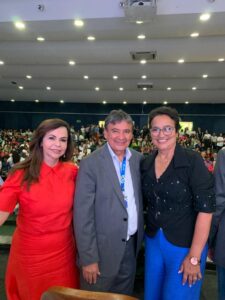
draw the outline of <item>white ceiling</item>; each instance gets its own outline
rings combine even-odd
[[[0,7],[0,60],[4,61],[4,65],[0,65],[0,100],[31,101],[37,100],[46,102],[58,101],[62,99],[66,102],[78,102],[101,103],[104,99],[109,103],[120,103],[125,100],[129,103],[140,103],[144,101],[151,103],[161,103],[165,101],[172,103],[220,103],[225,103],[225,62],[218,62],[218,58],[225,58],[225,0],[157,0],[157,15],[145,19],[144,23],[139,25],[125,16],[124,9],[120,7],[120,0],[42,0],[38,1],[22,0],[1,0]],[[132,60],[130,51],[157,51],[157,58],[144,65]],[[19,30],[14,27],[13,20],[21,20],[25,22],[26,30]],[[146,91],[137,88],[137,83],[153,83],[153,88]],[[204,23],[199,20],[200,13],[211,11],[211,18]],[[83,18],[84,25],[81,29],[73,26],[74,18]],[[136,38],[140,34],[146,34],[146,40],[140,40]],[[96,36],[96,41],[86,41],[89,35]],[[199,32],[199,38],[193,38],[189,36],[194,32]],[[39,42],[35,40],[39,36],[45,37],[45,42]],[[77,62],[73,67],[68,64],[69,59]],[[38,4],[44,5],[44,12],[38,10]],[[179,58],[186,60],[184,64],[176,63]],[[83,79],[83,75],[89,75],[88,81]],[[119,79],[113,80],[112,75],[117,75]],[[27,74],[32,75],[32,79],[26,79]],[[208,74],[208,78],[203,79],[202,74]],[[51,90],[47,91],[45,86],[51,86]],[[147,79],[142,79],[141,75],[147,75]],[[19,85],[24,86],[23,90],[18,89]],[[96,86],[100,88],[99,92],[94,90]],[[149,7],[145,5],[145,15]],[[124,91],[119,91],[119,87],[123,87]],[[168,92],[167,87],[172,87]],[[191,89],[195,86],[196,90]]]

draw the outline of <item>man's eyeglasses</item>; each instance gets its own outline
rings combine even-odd
[[[158,136],[160,133],[162,131],[164,135],[168,136],[171,135],[175,128],[176,127],[169,126],[165,126],[162,128],[156,127],[152,127],[150,130],[150,131],[153,137],[154,136]]]

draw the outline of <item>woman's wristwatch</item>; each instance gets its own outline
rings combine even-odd
[[[201,262],[197,257],[193,256],[189,258],[190,263],[194,266],[200,265],[200,261]]]

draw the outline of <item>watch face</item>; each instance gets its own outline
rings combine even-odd
[[[198,265],[198,261],[197,257],[191,257],[190,259],[190,263],[195,266]]]

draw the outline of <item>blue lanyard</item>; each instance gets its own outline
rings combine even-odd
[[[127,197],[125,195],[125,178],[126,162],[126,157],[124,157],[122,163],[120,170],[120,187],[122,192],[124,196],[124,198],[126,209],[128,206]]]

